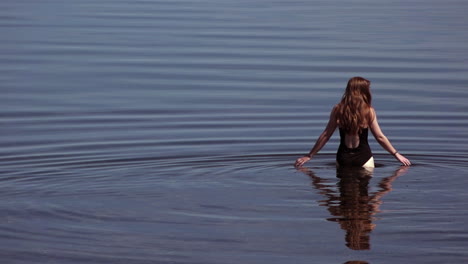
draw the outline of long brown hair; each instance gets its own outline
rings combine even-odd
[[[360,133],[361,129],[369,126],[371,121],[371,105],[372,97],[370,91],[370,81],[361,77],[354,77],[349,80],[344,94],[340,102],[337,106],[335,110],[338,126],[343,129],[348,133],[353,134]]]

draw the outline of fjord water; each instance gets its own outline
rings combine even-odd
[[[468,162],[468,40],[467,1],[388,1],[156,0],[126,1],[122,0],[38,1],[1,1],[0,6],[1,147],[0,152],[0,256],[2,263],[406,263],[460,263],[468,260],[468,195],[466,191]],[[326,124],[330,109],[339,101],[348,78],[358,75],[372,80],[373,103],[383,130],[398,150],[412,160],[414,166],[403,168],[370,138],[377,165],[373,171],[337,171],[334,162],[338,134],[305,168],[298,170],[291,166],[296,158],[308,151]]]

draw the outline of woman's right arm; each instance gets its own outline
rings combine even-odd
[[[376,114],[374,108],[371,108],[372,121],[370,127],[371,131],[375,138],[378,143],[386,150],[390,153],[398,160],[404,165],[407,166],[411,165],[411,162],[405,157],[398,152],[397,151],[392,145],[388,139],[383,133],[378,123]]]
[[[327,125],[325,129],[322,133],[317,140],[315,144],[308,154],[302,157],[297,159],[295,165],[296,167],[300,167],[305,163],[309,161],[328,141],[336,129],[337,127],[337,122],[335,113],[336,111],[336,105],[331,112],[329,120]]]

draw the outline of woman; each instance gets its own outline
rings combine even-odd
[[[337,154],[336,159],[338,166],[350,167],[374,167],[374,160],[367,140],[369,127],[377,142],[405,166],[411,165],[411,162],[397,151],[382,132],[379,126],[374,108],[371,105],[370,81],[360,77],[354,77],[349,80],[344,94],[340,103],[335,106],[331,112],[329,122],[308,155],[297,159],[295,165],[299,167],[310,160],[328,141],[338,126],[340,133],[340,144]]]

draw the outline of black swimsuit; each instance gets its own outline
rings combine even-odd
[[[372,157],[372,153],[367,141],[368,135],[368,128],[363,129],[359,135],[359,144],[357,148],[350,148],[346,147],[345,140],[346,132],[341,128],[339,128],[340,134],[340,146],[339,146],[336,158],[337,161],[340,166],[351,167],[361,167]]]

